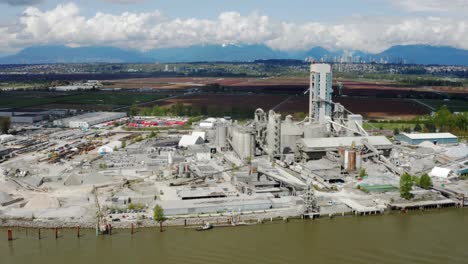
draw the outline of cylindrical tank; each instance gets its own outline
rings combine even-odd
[[[347,169],[348,171],[352,171],[356,170],[356,151],[348,151],[348,165]]]
[[[227,144],[227,139],[226,141],[227,135],[227,127],[225,126],[217,126],[216,129],[216,137],[215,135],[216,148],[220,151],[224,148],[225,148]]]
[[[342,167],[345,167],[345,163],[344,165],[345,159],[345,149],[343,148],[339,148],[338,151],[339,156],[340,164]]]
[[[344,150],[343,163],[343,167],[344,169],[348,169],[349,157],[348,150]]]
[[[362,165],[362,153],[359,151],[357,151],[356,154],[356,169],[361,169]]]

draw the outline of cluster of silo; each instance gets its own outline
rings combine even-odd
[[[254,157],[255,155],[255,135],[252,131],[235,126],[231,130],[231,144],[233,149],[237,154],[242,159]]]

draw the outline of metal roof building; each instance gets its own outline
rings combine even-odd
[[[56,120],[52,123],[56,126],[74,128],[88,128],[94,125],[122,118],[128,115],[124,112],[91,112],[67,118]]]
[[[425,141],[428,141],[433,142],[439,144],[454,144],[458,143],[458,137],[450,133],[418,133],[410,134],[406,133],[402,133],[394,137],[398,140],[413,145],[417,145]]]

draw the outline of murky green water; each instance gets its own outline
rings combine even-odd
[[[441,211],[361,217],[350,216],[327,219],[289,222],[288,224],[278,223],[232,228],[217,228],[203,233],[181,228],[171,228],[160,234],[157,229],[149,229],[141,230],[132,236],[128,230],[115,230],[113,236],[96,237],[93,231],[89,230],[78,240],[75,231],[64,231],[57,241],[52,230],[42,230],[42,240],[37,240],[37,231],[29,230],[27,237],[25,230],[14,231],[15,240],[8,243],[6,229],[0,229],[0,263],[46,263],[50,264],[95,263],[373,263],[468,263],[468,209],[451,209]]]

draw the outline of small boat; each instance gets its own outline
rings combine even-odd
[[[197,228],[196,230],[199,231],[205,231],[213,228],[213,227],[210,223],[206,223],[202,226]]]

